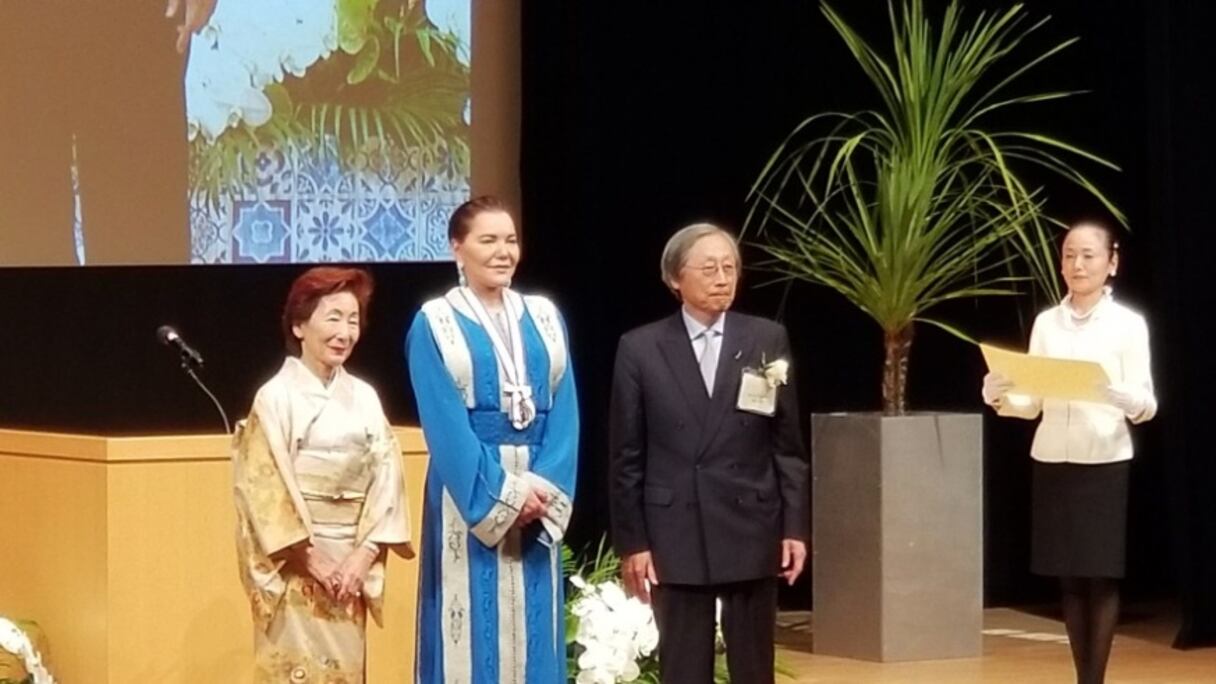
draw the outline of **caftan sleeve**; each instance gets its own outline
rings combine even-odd
[[[545,435],[532,460],[529,471],[525,476],[535,488],[548,496],[547,512],[541,523],[553,541],[561,541],[569,524],[577,479],[578,451],[580,427],[577,393],[572,364],[567,360],[565,371],[558,382],[546,423]],[[566,349],[570,348],[565,326],[562,321],[562,332],[566,339]]]
[[[525,479],[505,471],[493,450],[498,446],[483,444],[473,431],[466,406],[455,382],[444,363],[424,312],[418,312],[407,335],[406,350],[409,372],[430,457],[430,467],[449,494],[474,536],[487,546],[496,546],[511,528],[532,487]]]

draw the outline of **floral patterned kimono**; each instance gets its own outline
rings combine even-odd
[[[307,540],[340,562],[360,545],[375,544],[411,557],[410,530],[399,448],[373,388],[339,368],[327,387],[298,359],[290,356],[276,376],[259,389],[249,418],[238,429],[234,445],[234,481],[238,526],[237,541],[242,583],[250,600],[255,626],[255,682],[302,684],[357,684],[364,681],[366,612],[379,623],[384,587],[384,554],[373,563],[360,597],[342,605],[330,597],[322,586],[295,561],[282,558],[288,546]]]

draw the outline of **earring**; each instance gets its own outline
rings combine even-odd
[[[458,285],[461,287],[467,287],[468,283],[467,278],[464,271],[463,266],[460,262],[456,262],[456,266],[458,273]]]

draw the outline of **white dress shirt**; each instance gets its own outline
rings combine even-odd
[[[1072,308],[1068,297],[1059,305],[1040,313],[1035,320],[1030,339],[1029,355],[1095,361],[1101,365],[1110,379],[1112,388],[1132,396],[1136,405],[1135,413],[1127,415],[1111,404],[1043,398],[1010,394],[990,402],[1000,415],[1031,419],[1043,415],[1032,445],[1031,456],[1038,461],[1056,463],[1100,464],[1130,460],[1134,453],[1127,422],[1142,423],[1154,417],[1157,407],[1151,374],[1148,330],[1144,318],[1134,311],[1114,301],[1108,288],[1097,305],[1086,316],[1078,316]]]
[[[717,319],[708,326],[702,324],[691,315],[685,307],[681,307],[681,314],[693,348],[695,358],[700,363],[706,344],[706,337],[702,334],[707,330],[713,330],[718,337],[720,343],[724,332],[725,314],[719,315]]]

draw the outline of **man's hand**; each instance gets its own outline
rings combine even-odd
[[[807,554],[807,546],[803,541],[796,539],[782,539],[782,569],[780,576],[786,580],[789,585],[793,585],[803,571]]]
[[[651,598],[649,586],[659,585],[659,583],[650,551],[643,551],[625,556],[621,562],[622,579],[627,595],[636,597],[644,603],[650,604]]]
[[[168,0],[165,16],[172,19],[183,13],[181,23],[176,27],[177,33],[176,49],[178,53],[184,53],[189,45],[191,35],[202,29],[209,21],[215,9],[217,0]]]
[[[548,494],[542,491],[533,489],[529,494],[521,507],[520,512],[515,521],[515,526],[521,529],[536,520],[543,518],[547,513],[547,505],[549,502],[549,498]]]
[[[335,570],[331,576],[330,581],[335,588],[334,593],[337,601],[344,603],[354,598],[361,596],[363,586],[370,568],[376,557],[376,552],[364,546],[360,546],[350,553],[342,563]]]

